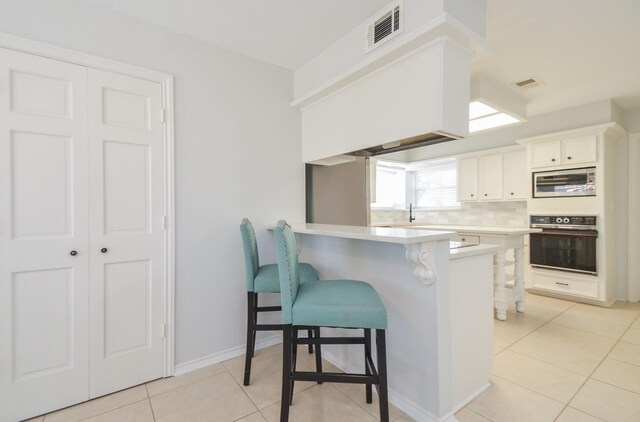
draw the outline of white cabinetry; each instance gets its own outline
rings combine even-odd
[[[513,200],[523,200],[528,198],[529,194],[530,181],[529,174],[527,170],[526,150],[520,150],[504,153],[503,167],[504,199]]]
[[[535,168],[561,166],[576,164],[595,163],[597,159],[596,135],[582,136],[547,142],[537,143],[531,145],[531,167]]]
[[[477,182],[478,160],[475,156],[470,158],[460,159],[458,162],[458,201],[474,201],[478,199],[477,190]]]
[[[524,200],[528,197],[529,189],[529,181],[526,158],[526,150],[522,149],[505,151],[501,149],[490,154],[486,152],[481,155],[470,157],[459,157],[458,162],[458,202],[478,201]]]
[[[625,242],[618,242],[617,235],[627,230],[627,217],[625,208],[618,205],[627,198],[620,196],[618,175],[620,152],[626,150],[626,132],[614,122],[600,125],[547,134],[518,140],[518,144],[527,146],[531,173],[543,170],[558,170],[578,167],[595,167],[596,173],[597,195],[588,197],[554,198],[537,198],[529,200],[527,206],[529,215],[562,215],[567,213],[598,215],[597,268],[597,275],[589,275],[536,267],[527,267],[530,290],[550,295],[603,305],[609,305],[619,296],[617,283],[619,278],[617,271],[627,253]]]
[[[479,183],[479,195],[481,200],[498,200],[502,199],[502,182],[503,176],[502,172],[503,168],[502,164],[503,158],[502,154],[493,154],[479,157],[478,175]]]

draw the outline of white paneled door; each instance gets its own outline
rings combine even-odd
[[[106,72],[89,69],[89,132],[90,202],[91,352],[91,397],[99,396],[163,376],[164,340],[164,250],[163,246],[164,190],[162,119],[162,92],[160,84]]]
[[[27,418],[163,376],[165,259],[163,226],[164,208],[164,156],[161,115],[162,91],[159,84],[0,48],[0,422]]]
[[[0,49],[0,413],[0,421],[13,421],[88,399],[89,355],[88,217],[87,104],[87,68]]]

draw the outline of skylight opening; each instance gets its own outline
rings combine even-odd
[[[486,130],[504,126],[520,122],[521,120],[509,114],[488,105],[480,101],[472,101],[469,106],[469,132],[472,133]]]

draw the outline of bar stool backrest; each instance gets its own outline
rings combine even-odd
[[[280,284],[282,313],[282,324],[292,324],[292,306],[296,298],[300,281],[299,277],[297,248],[295,236],[292,229],[284,220],[279,220],[275,228],[274,233],[278,262]]]
[[[240,227],[244,253],[246,273],[247,291],[252,292],[254,291],[254,281],[258,272],[259,264],[259,257],[255,231],[251,222],[247,218],[243,218]]]

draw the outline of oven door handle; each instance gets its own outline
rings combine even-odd
[[[562,236],[585,237],[598,237],[598,232],[589,230],[581,231],[573,231],[569,232],[565,231],[551,231],[543,230],[545,231],[535,233],[531,233],[531,235],[551,235]]]

